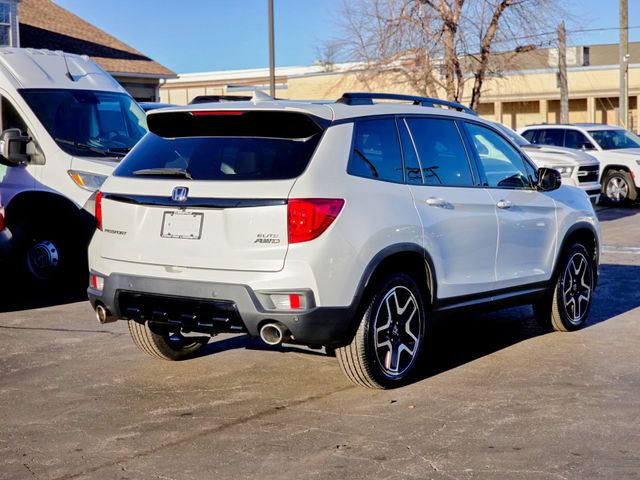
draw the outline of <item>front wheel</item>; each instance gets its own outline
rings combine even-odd
[[[358,329],[352,341],[349,345],[336,349],[336,356],[343,372],[353,383],[370,388],[390,388],[401,384],[411,373],[421,352],[424,341],[427,317],[422,295],[416,282],[408,275],[397,273],[389,276],[379,284],[362,318]]]
[[[584,246],[578,243],[572,245],[565,254],[555,282],[546,299],[534,304],[534,312],[537,320],[544,328],[559,331],[572,331],[581,328],[586,322],[591,305],[595,281],[595,269],[592,257]]]
[[[150,324],[149,322],[139,323],[129,319],[129,330],[134,343],[144,352],[151,356],[165,360],[180,360],[192,356],[206,346],[210,338],[209,336],[195,337],[191,337],[183,336],[179,328],[175,328],[158,324]]]
[[[607,174],[603,182],[603,187],[602,192],[611,204],[618,206],[624,205],[635,201],[637,197],[637,192],[634,181],[630,174],[626,171],[614,170],[610,170]]]

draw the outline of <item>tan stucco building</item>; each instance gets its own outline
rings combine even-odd
[[[516,129],[532,123],[557,123],[560,119],[560,93],[557,70],[557,51],[553,48],[518,54],[509,54],[508,67],[497,76],[488,77],[484,83],[479,112],[484,117],[501,122]],[[618,44],[572,47],[568,49],[568,76],[571,122],[620,123],[617,114],[619,85]],[[372,88],[379,91],[402,93],[416,93],[406,85],[389,78],[377,77],[372,80],[359,64],[337,64],[329,68],[321,66],[279,68],[276,72],[277,96],[281,98],[312,99],[337,99],[344,91],[365,91]],[[268,91],[268,69],[210,72],[178,75],[178,78],[169,80],[161,89],[161,100],[168,103],[186,104],[197,95],[248,94],[255,90]],[[640,43],[632,43],[630,47],[629,70],[629,87],[630,129],[639,129],[638,108],[640,92]],[[471,91],[471,81],[465,89]]]

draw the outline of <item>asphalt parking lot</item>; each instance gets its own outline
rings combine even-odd
[[[160,362],[144,356],[131,342],[125,322],[99,326],[88,303],[80,295],[25,291],[8,284],[0,289],[0,332],[5,341],[0,352],[0,479],[196,479],[200,478],[445,479],[627,479],[640,476],[640,207],[629,209],[599,208],[604,244],[600,280],[588,327],[578,332],[542,334],[528,307],[475,317],[458,318],[439,323],[434,330],[429,351],[416,382],[394,391],[373,391],[355,387],[343,377],[334,357],[283,348],[270,348],[244,337],[216,337],[199,358],[177,363]]]

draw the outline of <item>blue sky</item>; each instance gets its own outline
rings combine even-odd
[[[54,0],[60,5],[170,68],[179,73],[264,67],[268,65],[267,26],[267,0],[182,0],[178,2],[167,0]],[[276,32],[276,62],[278,66],[309,65],[317,58],[317,47],[337,34],[335,23],[343,0],[274,0]],[[568,11],[575,12],[574,22],[578,26],[568,28],[598,28],[615,27],[618,23],[618,0],[559,0]],[[618,43],[618,31],[605,31],[569,35],[569,44]],[[629,0],[629,27],[640,26],[640,0]],[[630,30],[630,40],[640,41],[640,28]]]

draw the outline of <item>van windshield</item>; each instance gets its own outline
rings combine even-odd
[[[147,132],[146,115],[132,98],[124,93],[104,92],[85,90],[47,89],[21,89],[20,93],[32,110],[61,149],[70,154],[77,156],[110,157],[118,158],[124,156]]]

